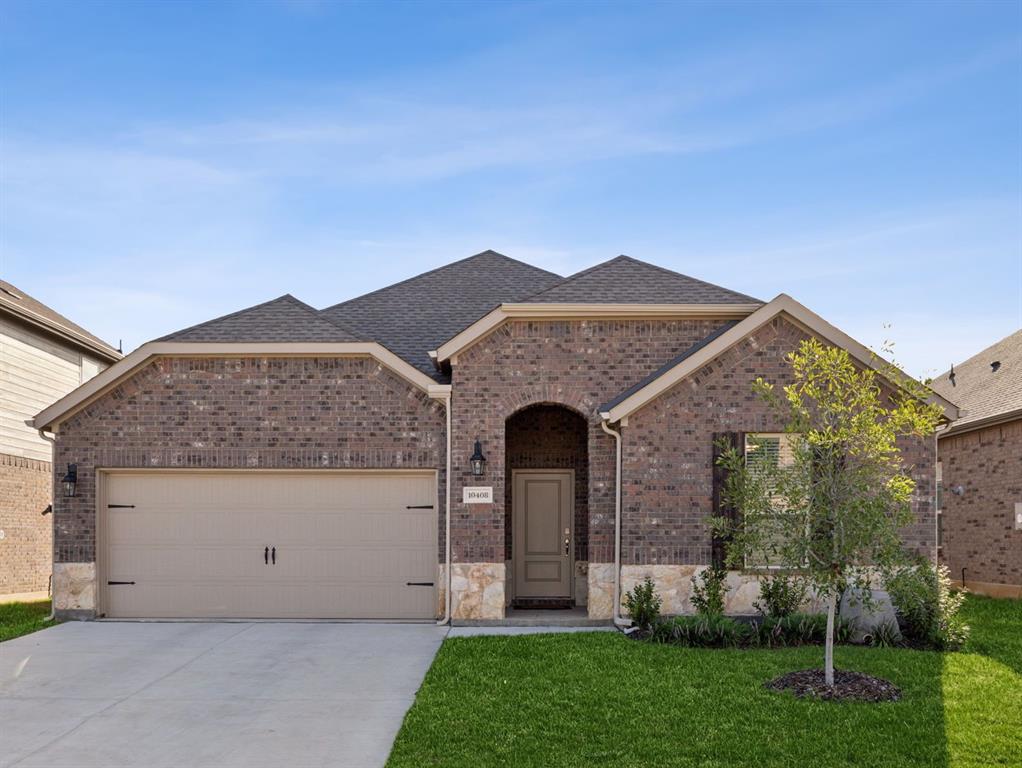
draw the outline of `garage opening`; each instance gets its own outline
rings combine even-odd
[[[206,472],[172,471],[110,471],[102,473],[99,516],[100,614],[111,618],[273,618],[428,619],[435,617],[437,561],[436,474],[432,471],[412,472],[250,471]]]

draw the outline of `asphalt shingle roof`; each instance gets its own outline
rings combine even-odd
[[[432,350],[501,304],[521,301],[562,281],[560,276],[489,250],[473,256],[322,310],[323,316],[383,345],[427,374],[441,379],[427,353]]]
[[[376,341],[434,379],[445,382],[446,376],[437,370],[427,354],[503,303],[570,303],[735,304],[760,303],[753,298],[622,255],[566,278],[489,250],[318,311],[289,295],[170,334],[158,341],[239,342]]]
[[[571,276],[551,287],[524,300],[530,303],[615,303],[664,304],[731,304],[763,303],[758,299],[626,256],[622,255]]]
[[[226,342],[346,342],[364,340],[337,324],[322,316],[320,312],[286,293],[279,298],[178,331],[161,338],[156,341]]]
[[[97,346],[109,352],[112,360],[117,360],[121,356],[114,347],[10,283],[0,280],[0,307],[6,307],[16,314],[19,309],[34,316],[43,323],[52,327],[56,330],[70,330],[84,337]]]
[[[936,393],[959,406],[962,412],[961,417],[951,425],[956,430],[973,422],[1022,409],[1022,330],[1019,330],[958,365],[954,366],[954,384],[950,378],[950,370],[937,377],[930,386]],[[994,363],[999,363],[995,370]]]

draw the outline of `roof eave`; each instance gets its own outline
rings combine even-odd
[[[101,357],[104,361],[114,363],[124,356],[116,350],[104,344],[100,344],[75,330],[57,323],[9,300],[0,295],[0,307],[21,320],[72,343],[76,347],[90,351]]]
[[[951,422],[949,426],[937,433],[938,439],[954,436],[1016,420],[1022,419],[1022,408],[1015,409],[962,423]]]
[[[734,304],[689,304],[529,303],[506,303],[500,305],[429,353],[441,362],[445,362],[479,341],[508,319],[547,319],[680,318],[708,317],[726,319],[739,319],[747,317],[761,307],[762,303]]]
[[[50,431],[109,391],[153,359],[159,357],[294,357],[317,356],[369,356],[432,397],[442,397],[445,387],[377,342],[189,342],[155,341],[144,344],[36,415],[31,424],[37,429]]]
[[[862,364],[883,373],[896,368],[786,294],[779,294],[775,299],[759,308],[707,345],[601,414],[605,421],[617,422],[635,412],[673,387],[682,380],[782,313],[810,332],[847,351]],[[926,402],[935,403],[941,408],[944,418],[950,421],[958,418],[959,410],[954,404],[931,390]],[[911,378],[903,373],[901,379],[890,382],[897,386]]]

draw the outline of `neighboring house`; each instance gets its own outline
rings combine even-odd
[[[766,302],[623,256],[566,278],[489,251],[317,312],[290,295],[151,341],[36,417],[35,426],[54,432],[59,464],[77,464],[75,496],[58,498],[55,591],[58,614],[67,617],[293,617],[428,618],[446,615],[448,584],[454,619],[501,620],[514,606],[585,606],[590,618],[610,619],[618,594],[648,573],[656,579],[668,612],[690,611],[689,576],[719,554],[705,521],[714,512],[714,446],[721,435],[744,445],[743,433],[768,435],[784,428],[751,390],[756,375],[782,381],[789,372],[783,356],[811,334],[849,350],[864,367],[874,361],[869,351],[784,294]],[[918,486],[907,544],[936,558],[934,440],[905,444]],[[736,573],[728,610],[750,611],[757,576]],[[949,420],[958,414],[953,405],[935,396]]]
[[[38,411],[73,390],[122,357],[117,350],[12,285],[0,280],[0,599],[11,599],[13,595],[46,596],[52,567],[52,519],[47,513],[52,500],[52,445],[29,424]]]
[[[938,466],[942,484],[940,517],[940,556],[952,572],[952,577],[973,591],[994,596],[1022,597],[1022,329],[938,377],[931,385],[933,390],[960,406],[960,418],[938,434]]]

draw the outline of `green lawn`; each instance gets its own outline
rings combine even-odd
[[[390,768],[436,766],[756,766],[1022,766],[1022,602],[969,598],[965,610],[974,632],[969,652],[948,654],[908,650],[838,647],[836,666],[868,672],[894,681],[904,691],[901,702],[878,704],[807,701],[765,690],[762,683],[784,672],[822,665],[821,647],[779,650],[705,650],[650,645],[607,633],[462,638],[445,641],[403,725],[388,763]]]
[[[28,603],[18,603],[0,604],[0,642],[33,632],[53,625],[57,622],[47,620],[50,610],[50,600]]]

